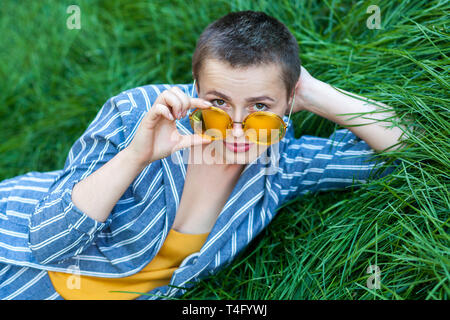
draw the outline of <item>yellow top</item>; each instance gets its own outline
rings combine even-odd
[[[56,291],[66,300],[130,300],[141,296],[137,293],[109,292],[112,291],[128,291],[133,292],[146,293],[157,287],[168,285],[173,273],[187,256],[200,250],[207,238],[208,233],[200,234],[189,234],[181,233],[171,229],[160,250],[151,262],[139,272],[130,276],[119,278],[108,278],[88,276],[83,276],[65,273],[48,271],[49,276]]]

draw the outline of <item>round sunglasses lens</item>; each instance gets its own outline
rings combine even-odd
[[[222,139],[226,136],[226,130],[229,124],[229,119],[226,113],[210,108],[208,109],[198,109],[192,114],[191,121],[191,125],[193,128],[195,133],[206,135],[213,140],[217,140]]]
[[[270,115],[261,113],[259,114],[256,113],[247,119],[245,123],[246,129],[246,135],[250,141],[261,144],[265,145],[269,145],[278,142],[284,135],[284,122],[278,117],[274,115]]]

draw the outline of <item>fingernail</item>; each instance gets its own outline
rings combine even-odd
[[[213,106],[211,105],[213,104],[208,101],[204,101],[204,105],[205,104],[209,106]]]

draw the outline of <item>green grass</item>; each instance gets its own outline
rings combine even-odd
[[[397,173],[351,190],[315,194],[299,198],[281,208],[273,221],[233,263],[214,276],[201,282],[183,297],[193,299],[448,299],[450,294],[449,219],[449,157],[450,153],[449,78],[449,20],[450,6],[448,1],[333,1],[184,1],[180,0],[124,1],[70,1],[81,7],[81,30],[67,30],[66,4],[60,1],[28,1],[26,5],[4,0],[0,7],[0,26],[2,33],[0,46],[0,180],[31,171],[48,171],[62,168],[70,147],[83,132],[107,99],[125,89],[152,83],[191,83],[191,59],[197,38],[207,25],[227,12],[248,9],[264,11],[284,22],[299,40],[302,62],[312,75],[339,88],[378,100],[394,107],[401,119],[412,118],[422,135],[412,137],[408,148],[390,154],[403,160]],[[337,128],[333,123],[304,111],[294,115],[297,136],[308,134],[326,137]],[[371,30],[366,27],[367,7],[372,4],[380,4],[382,30]],[[377,265],[381,271],[381,289],[366,288],[369,265]]]

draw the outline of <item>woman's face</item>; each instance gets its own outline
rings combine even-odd
[[[247,140],[242,129],[242,123],[246,116],[257,111],[267,111],[275,113],[281,117],[285,114],[288,105],[287,103],[285,86],[281,78],[281,70],[276,64],[269,64],[244,68],[232,68],[226,63],[212,59],[207,59],[204,63],[198,79],[200,92],[197,87],[198,96],[210,102],[215,106],[227,112],[234,122],[231,134],[223,140],[215,140],[205,147],[211,151],[215,160],[227,164],[243,164],[250,163],[265,151],[269,147],[251,142]]]

